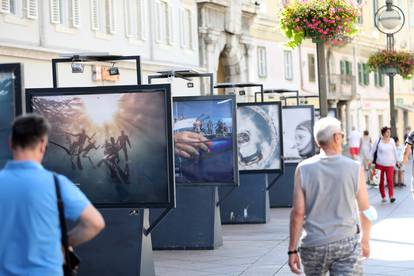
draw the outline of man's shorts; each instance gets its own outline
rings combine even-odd
[[[330,275],[352,276],[363,275],[363,272],[361,258],[361,249],[359,239],[359,234],[336,242],[334,242],[321,246],[305,248],[300,248],[300,256],[304,269],[305,274],[308,275],[315,276],[326,275],[329,270]]]
[[[360,151],[359,147],[350,147],[349,149],[350,155],[359,155]]]

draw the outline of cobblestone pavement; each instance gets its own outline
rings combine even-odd
[[[290,209],[277,208],[271,210],[271,220],[268,224],[252,225],[223,225],[223,246],[215,250],[197,251],[154,251],[156,273],[160,276],[229,276],[238,275],[243,276],[292,275],[287,264],[288,227]],[[364,262],[364,275],[382,275],[393,276],[414,275],[414,199],[409,186],[402,188],[396,188],[396,197],[397,201],[393,204],[388,203],[381,203],[379,192],[377,188],[369,188],[370,203],[378,210],[379,217],[372,229],[371,244],[371,258]],[[407,173],[406,182],[410,179]]]

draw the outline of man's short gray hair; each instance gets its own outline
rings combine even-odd
[[[329,117],[325,117],[316,122],[314,126],[314,136],[317,143],[321,146],[328,145],[333,139],[334,134],[340,132],[341,132],[341,122],[335,118]]]

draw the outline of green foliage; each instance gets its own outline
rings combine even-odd
[[[334,44],[345,41],[357,33],[356,23],[359,13],[359,8],[346,0],[293,0],[282,9],[280,13],[280,28],[287,38],[289,38],[288,47],[294,48],[301,44],[305,38],[310,38],[327,42],[328,40]]]
[[[378,70],[383,71],[388,68],[393,68],[397,69],[398,74],[402,76],[405,79],[411,79],[413,75],[414,71],[414,57],[412,53],[405,51],[391,51],[383,50],[376,53],[369,57],[368,64],[370,71],[374,71]]]

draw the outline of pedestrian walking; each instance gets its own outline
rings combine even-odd
[[[376,213],[374,208],[369,206],[368,195],[366,187],[364,170],[359,163],[342,155],[343,134],[340,121],[334,118],[327,117],[320,120],[315,124],[314,130],[315,140],[322,150],[319,154],[300,163],[296,169],[293,200],[293,206],[290,218],[290,235],[288,252],[289,258],[288,263],[292,272],[297,274],[301,274],[301,263],[303,264],[305,275],[326,275],[329,271],[329,275],[362,275],[362,269],[361,256],[368,257],[370,253],[369,241],[370,237],[371,220],[376,219]],[[306,231],[301,239],[302,228]],[[362,238],[359,236],[362,229]]]
[[[394,167],[399,164],[395,142],[393,138],[391,138],[391,129],[385,126],[381,130],[381,135],[375,143],[371,156],[376,169],[380,170],[380,181],[379,188],[382,200],[382,202],[386,202],[385,185],[384,175],[386,175],[387,181],[388,190],[389,198],[391,203],[395,202],[393,177],[394,173]]]
[[[372,148],[372,141],[370,136],[369,135],[369,131],[367,130],[366,129],[363,133],[363,135],[360,141],[360,157],[363,164],[365,170],[368,171],[369,169],[370,164],[371,160],[370,155]]]
[[[361,136],[359,132],[357,131],[355,127],[352,127],[352,131],[350,132],[348,140],[349,152],[352,159],[356,160],[359,155],[360,151],[360,142]]]
[[[404,136],[404,141],[406,141],[408,136],[409,136],[409,135],[411,131],[411,127],[409,126],[408,125],[405,129]]]
[[[397,163],[394,169],[394,183],[396,187],[402,187],[406,186],[404,182],[404,170],[405,172],[404,166],[402,162],[403,160],[404,150],[404,146],[399,142],[399,138],[397,136],[393,138],[396,144],[397,158]]]
[[[408,164],[408,162],[410,159],[414,159],[412,157],[413,153],[414,135],[414,130],[408,134],[406,139],[405,142],[404,154],[403,161],[404,164]],[[411,192],[414,192],[414,162],[412,165],[412,170],[411,175],[412,173],[411,180],[411,184],[410,186]]]
[[[93,206],[82,192],[72,182],[62,175],[55,175],[42,167],[41,163],[47,146],[49,126],[43,117],[36,115],[25,115],[15,119],[12,127],[11,142],[13,157],[0,172],[0,275],[31,275],[35,276],[54,275],[63,275],[62,266],[64,262],[63,250],[61,241],[62,235],[58,206],[58,188],[59,188],[64,210],[62,220],[66,219],[77,222],[72,230],[67,233],[69,245],[74,247],[96,236],[104,228],[104,222],[102,216]]]

